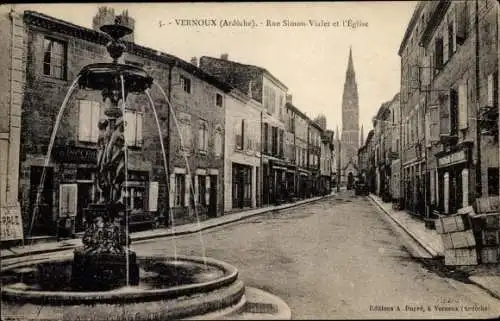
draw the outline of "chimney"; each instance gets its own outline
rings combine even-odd
[[[109,8],[109,7],[104,6],[98,8],[98,12],[97,13],[93,18],[92,24],[92,28],[97,31],[101,31],[100,30],[99,28],[103,25],[108,24],[114,24],[115,17],[115,13],[113,8]]]
[[[198,64],[197,57],[192,57],[190,61],[191,64],[197,67],[198,67]]]
[[[286,97],[286,103],[288,103],[292,104],[292,98],[293,98],[292,94],[287,94]]]
[[[223,60],[228,60],[228,54],[227,53],[223,53],[222,55],[221,53],[220,59]]]

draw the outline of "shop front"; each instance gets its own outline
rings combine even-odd
[[[280,160],[269,160],[270,174],[271,183],[273,187],[271,194],[271,204],[280,204],[290,199],[290,195],[293,195],[294,181],[294,175],[295,169],[294,165],[288,163]]]
[[[445,215],[456,213],[458,209],[470,205],[470,197],[469,192],[471,189],[469,175],[470,175],[471,149],[467,147],[463,147],[449,152],[444,152],[436,154],[437,162],[437,169],[438,173],[437,178],[438,182],[437,187],[438,202],[437,206],[440,213]]]
[[[232,163],[232,208],[243,208],[252,206],[252,167],[250,166],[236,163]]]

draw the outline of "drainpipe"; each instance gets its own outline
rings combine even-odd
[[[168,153],[166,170],[167,184],[167,222],[169,221],[171,208],[170,205],[170,189],[171,191],[170,184],[174,183],[170,181],[170,170],[171,162],[170,143],[171,131],[170,124],[170,120],[171,114],[170,116],[172,106],[169,105],[167,108],[167,134],[166,149]],[[168,63],[169,68],[168,75],[168,94],[169,104],[173,100],[171,99],[172,95],[172,75],[173,65]],[[172,224],[172,222],[169,223]]]
[[[264,144],[263,137],[263,112],[261,109],[260,114],[260,131],[261,135],[260,142],[261,140],[260,147],[260,172],[259,174],[261,178],[260,181],[260,194],[259,203],[262,208],[263,204],[264,189],[263,180],[264,175],[263,170],[263,148]]]
[[[475,3],[475,68],[475,79],[476,107],[476,133],[477,137],[476,141],[477,149],[476,176],[476,198],[482,197],[482,186],[481,153],[481,132],[479,126],[479,121],[480,111],[479,113],[480,105],[480,87],[479,74],[480,70],[479,59],[480,48],[479,39],[479,17],[478,12],[479,8],[479,4],[478,0],[476,0]]]

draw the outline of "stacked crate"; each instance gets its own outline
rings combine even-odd
[[[469,214],[472,208],[465,208],[459,210],[458,214],[447,216],[439,216],[435,223],[437,232],[441,235],[445,252],[445,265],[478,265],[478,257],[476,247],[476,241]]]
[[[476,204],[475,203],[476,213],[472,218],[472,223],[476,240],[478,244],[477,248],[481,259],[481,263],[486,264],[496,264],[500,262],[500,202],[498,201],[498,197],[485,197],[477,199]]]

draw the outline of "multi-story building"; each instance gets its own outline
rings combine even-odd
[[[12,13],[18,29],[14,36],[24,40],[12,54],[12,61],[21,61],[19,77],[25,81],[19,100],[22,110],[20,152],[19,198],[23,200],[22,205],[23,224],[27,235],[55,235],[61,222],[74,222],[74,232],[82,231],[84,227],[83,209],[99,199],[99,191],[93,183],[96,172],[99,118],[103,117],[104,104],[100,93],[76,89],[70,98],[59,124],[55,123],[58,112],[71,84],[84,65],[111,60],[104,46],[109,40],[97,29],[104,23],[114,23],[114,11],[101,8],[94,19],[93,29],[84,28],[37,12]],[[154,114],[146,96],[129,94],[126,101],[125,124],[125,138],[128,148],[128,180],[123,201],[130,211],[130,222],[156,224],[169,216],[169,206],[176,221],[208,212],[215,215],[223,209],[223,150],[221,145],[224,128],[224,104],[220,105],[218,95],[223,96],[230,87],[183,60],[134,43],[131,35],[126,40],[127,49],[120,62],[143,67],[167,93],[172,103],[171,111],[159,90],[153,88],[150,93],[157,109],[161,128],[157,128]],[[168,165],[164,163],[160,143],[159,130],[167,141]],[[47,156],[51,134],[55,127],[57,131],[49,160]],[[124,12],[121,19],[133,26],[134,20]],[[170,173],[170,190],[167,190],[167,174],[165,164]],[[196,124],[196,132],[192,134],[192,124]]]
[[[422,214],[435,209],[444,214],[454,213],[460,208],[468,205],[478,197],[498,194],[498,132],[490,130],[497,122],[498,104],[497,91],[498,75],[497,22],[498,2],[491,0],[477,1],[436,1],[419,3],[408,26],[399,51],[402,67],[401,90],[401,107],[403,115],[402,155],[405,199],[416,199],[416,204],[406,204],[412,211]],[[424,204],[431,204],[425,212]]]
[[[329,130],[324,130],[323,134],[321,138],[320,163],[320,193],[323,195],[329,194],[331,191],[332,169],[333,159],[333,153],[334,149],[333,144],[333,131]]]
[[[262,144],[262,181],[263,187],[262,194],[263,204],[281,203],[287,196],[289,189],[286,178],[286,172],[295,172],[295,165],[285,160],[284,148],[285,144],[285,103],[287,88],[283,83],[264,68],[256,66],[243,64],[228,60],[227,53],[219,59],[210,57],[200,57],[200,67],[206,72],[213,75],[244,92],[248,92],[253,99],[262,104],[263,109]]]
[[[390,157],[391,177],[390,182],[390,192],[392,199],[393,203],[400,205],[401,199],[400,172],[401,174],[400,149],[401,134],[400,127],[400,119],[401,115],[400,108],[400,96],[398,92],[393,98],[389,106],[390,120],[391,139],[390,144],[391,148],[390,149],[391,154]]]
[[[261,157],[261,128],[262,106],[248,95],[237,89],[233,89],[226,97],[226,103],[225,162],[225,211],[229,211],[236,208],[253,207],[260,205]]]
[[[323,134],[323,131],[319,124],[312,120],[309,120],[308,132],[307,167],[311,173],[308,187],[310,196],[316,196],[320,194],[320,178],[321,174],[320,169],[321,145],[321,138]]]
[[[384,201],[389,201],[391,197],[390,191],[391,181],[390,183],[392,169],[391,164],[392,142],[392,118],[390,104],[391,106],[391,101],[382,104],[373,120],[374,126],[375,151],[376,163],[376,175],[377,195],[380,195]]]
[[[311,173],[307,167],[307,149],[308,145],[307,141],[308,137],[308,123],[309,118],[296,107],[292,104],[292,100],[290,95],[287,96],[286,112],[292,121],[294,132],[294,142],[296,170],[295,189],[294,194],[300,198],[305,198],[308,190],[307,186],[309,177]]]

